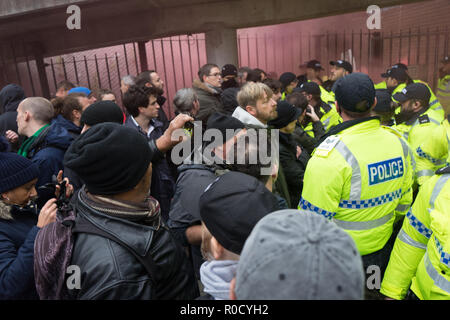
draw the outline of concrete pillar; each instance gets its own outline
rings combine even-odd
[[[205,40],[206,46],[207,62],[217,64],[220,68],[226,64],[233,64],[238,67],[237,33],[235,28],[227,28],[221,25],[215,25],[208,29],[205,33]]]

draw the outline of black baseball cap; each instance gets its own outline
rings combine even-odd
[[[391,68],[397,68],[404,69],[406,72],[408,69],[407,65],[406,65],[402,63],[398,63],[394,64]]]
[[[394,67],[396,68],[392,68],[388,69],[386,73],[381,74],[382,78],[386,78],[390,77],[402,82],[406,81],[408,77],[407,73],[405,69],[398,67]]]
[[[312,81],[308,81],[310,82],[305,82],[303,83],[298,87],[293,90],[295,92],[305,92],[308,94],[317,95],[321,95],[321,93],[320,88],[318,84]]]
[[[286,101],[284,99],[283,101],[279,101],[277,104],[277,113],[278,115],[276,119],[269,121],[269,125],[274,127],[276,129],[280,129],[287,126],[290,123],[295,120],[299,118],[302,113],[300,109],[295,107]]]
[[[221,76],[224,77],[230,75],[237,76],[238,72],[237,67],[232,64],[227,64],[223,66],[221,72]]]
[[[376,93],[373,82],[367,74],[359,73],[352,73],[337,80],[334,86],[334,89],[336,100],[341,108],[349,111],[362,113],[370,110],[374,102]]]
[[[373,110],[373,111],[383,113],[392,111],[392,106],[391,108],[392,100],[391,95],[387,89],[377,89],[376,92],[377,103]]]
[[[200,214],[203,222],[214,238],[226,249],[236,254],[240,254],[247,238],[258,221],[268,214],[278,210],[278,203],[276,197],[266,188],[264,184],[254,177],[238,172],[230,171],[221,176],[208,186],[200,198]]]
[[[311,60],[302,65],[307,67],[305,68],[310,68],[316,70],[324,70],[324,69],[321,64],[318,60]]]
[[[334,61],[330,61],[330,65],[334,65],[334,66],[343,68],[350,73],[352,73],[353,69],[352,65],[348,61],[342,60],[338,60]]]
[[[411,99],[415,99],[427,101],[427,103],[430,99],[431,95],[430,91],[427,87],[427,86],[421,83],[414,83],[405,87],[402,91],[395,94],[394,94],[393,98],[399,102],[401,103]]]

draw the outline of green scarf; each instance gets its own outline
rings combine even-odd
[[[30,137],[25,140],[22,144],[18,152],[18,154],[23,156],[26,157],[27,157],[29,150],[30,146],[32,145],[35,140],[44,129],[50,125],[48,124],[47,124],[37,131]]]

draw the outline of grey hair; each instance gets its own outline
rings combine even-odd
[[[127,75],[121,78],[123,79],[121,79],[124,83],[124,84],[129,86],[137,84],[136,83],[136,77],[132,75]]]
[[[186,112],[190,112],[193,108],[194,101],[198,101],[198,97],[197,95],[192,88],[182,88],[176,92],[176,94],[173,100],[173,102],[178,112],[182,113]]]

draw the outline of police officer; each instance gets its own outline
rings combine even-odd
[[[331,102],[327,103],[324,102],[321,97],[321,92],[319,87],[316,83],[311,81],[302,84],[299,88],[295,88],[294,92],[300,92],[307,98],[309,106],[313,108],[315,113],[319,118],[326,132],[332,127],[337,125],[343,121],[337,112],[334,105]],[[314,137],[313,125],[312,121],[310,117],[305,117],[303,121],[302,125],[305,132],[309,134],[312,137]]]
[[[437,170],[435,175],[423,184],[412,207],[407,214],[395,243],[381,287],[380,293],[394,299],[408,299],[437,300],[441,299],[450,300],[450,197],[450,166]]]
[[[321,64],[318,60],[311,60],[306,63],[306,72],[307,82],[313,82],[318,83],[321,94],[321,99],[326,102],[335,104],[334,103],[335,99],[334,94],[335,93],[327,91],[323,86],[323,81],[321,77],[320,76],[321,73],[324,69]]]
[[[415,150],[416,168],[416,174],[418,177],[418,184],[421,185],[432,176],[436,170],[446,165],[446,161],[450,154],[450,124],[449,126],[450,115],[447,115],[447,117],[440,126],[435,127],[432,132],[419,147]]]
[[[331,76],[330,75],[330,80],[334,82],[334,83],[339,79],[353,72],[353,68],[351,64],[347,61],[338,59],[340,60],[332,61],[330,61],[330,65],[332,66],[330,70]],[[332,91],[334,91],[333,88]]]
[[[416,150],[431,134],[434,128],[440,125],[440,116],[433,110],[429,107],[428,103],[430,96],[430,92],[424,84],[418,83],[414,83],[409,85],[400,92],[396,93],[393,97],[401,104],[401,110],[399,114],[395,116],[396,124],[395,129],[402,133],[403,137],[407,140],[412,150]],[[417,172],[416,179],[421,177],[422,172]]]
[[[354,240],[363,260],[364,266],[377,265],[383,273],[388,261],[394,238],[392,237],[394,221],[408,210],[412,200],[411,188],[413,171],[411,166],[410,151],[408,145],[400,136],[382,128],[378,117],[371,117],[370,113],[376,102],[374,84],[366,74],[353,73],[338,80],[336,84],[336,107],[344,122],[330,130],[327,137],[316,149],[306,168],[303,193],[298,208],[313,211],[330,219],[349,233]]]
[[[393,97],[396,93],[400,92],[408,85],[414,83],[420,83],[424,85],[429,89],[430,95],[429,104],[430,108],[436,111],[439,117],[439,123],[444,119],[444,111],[442,106],[437,98],[434,94],[432,90],[426,82],[419,80],[414,80],[408,75],[406,66],[397,64],[391,68],[381,75],[382,77],[386,78],[386,83],[387,89],[391,92]]]
[[[376,90],[381,89],[387,89],[387,85],[385,80],[374,85]],[[408,69],[408,68],[405,64],[401,63],[397,63],[390,67],[388,70],[392,68],[400,68],[405,70],[406,72]]]
[[[450,114],[450,56],[447,56],[441,61],[443,65],[438,72],[440,72],[436,96],[437,96],[441,104],[444,108],[447,115]]]

